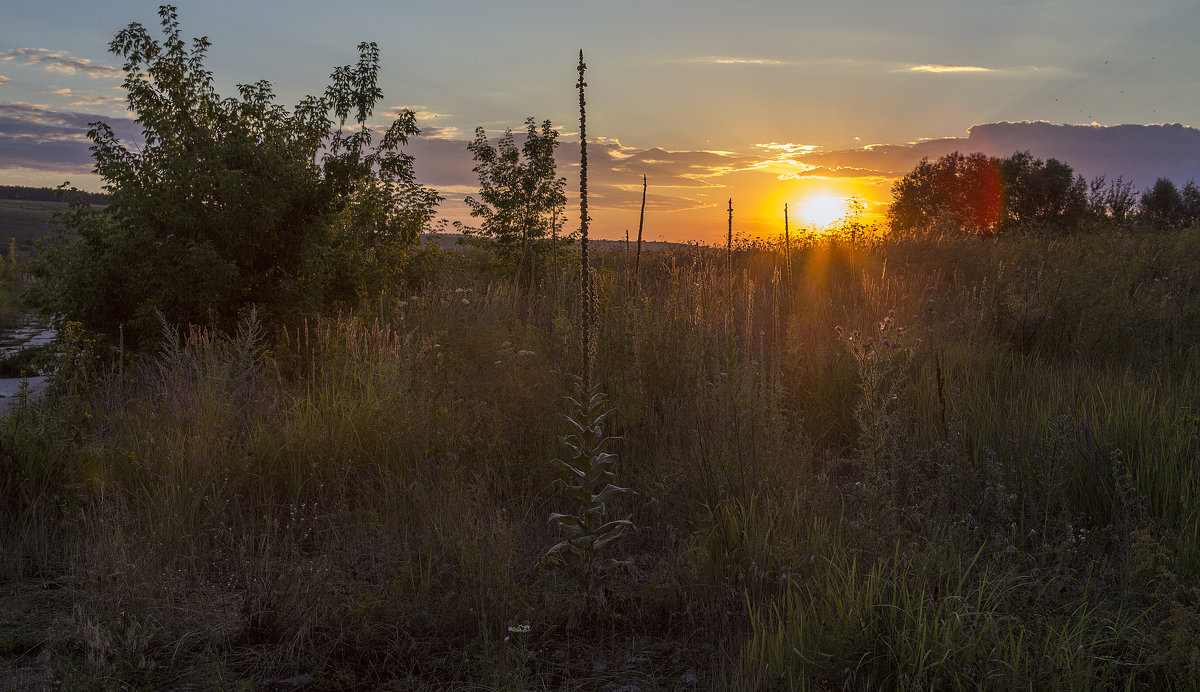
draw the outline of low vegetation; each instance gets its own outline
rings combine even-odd
[[[104,213],[79,203],[65,221],[76,234],[42,256],[40,297],[60,320],[49,389],[39,398],[20,391],[0,424],[0,680],[12,687],[416,689],[1174,689],[1200,686],[1200,226],[1123,223],[1108,206],[1072,224],[1036,205],[1016,224],[1010,194],[981,222],[937,213],[886,234],[854,221],[846,232],[734,243],[732,209],[728,247],[682,246],[637,254],[588,251],[583,53],[578,64],[581,150],[580,244],[557,243],[561,185],[549,164],[556,134],[545,124],[534,152],[476,142],[482,185],[521,174],[545,195],[487,232],[508,241],[443,252],[413,242],[433,206],[396,147],[416,126],[404,115],[382,150],[324,119],[366,121],[378,54],[366,44],[358,67],[338,68],[328,95],[291,114],[271,106],[267,86],[243,87],[242,100],[215,101],[198,72],[206,41],[183,48],[171,7],[162,9],[165,50],[134,25],[117,37],[134,89],[197,89],[202,111],[168,111],[158,125],[183,128],[196,113],[232,127],[230,139],[197,140],[212,155],[172,158],[175,139],[145,162],[121,157],[102,127],[93,132],[113,183]],[[287,263],[269,252],[224,255],[206,205],[244,181],[234,159],[255,146],[239,127],[246,112],[265,129],[308,123],[306,147],[331,137],[331,158],[310,166],[278,149],[278,171],[305,184],[229,212],[233,229],[259,201],[287,209],[306,188],[327,206],[301,206],[301,225],[316,237]],[[186,284],[173,285],[177,313],[147,303],[93,314],[99,294],[66,273],[135,250],[161,208],[184,209],[198,270],[219,264],[248,285],[219,297],[219,317],[187,320]],[[150,192],[121,176],[172,159],[201,182]],[[332,242],[380,273],[306,273],[314,250]],[[1015,155],[1004,165],[1084,189],[1062,166]],[[490,220],[509,214],[500,194],[480,197]],[[958,157],[956,172],[997,162]],[[145,59],[160,62],[152,80],[135,68]],[[192,257],[162,249],[153,262]]]
[[[615,561],[587,600],[573,579],[541,559],[561,535],[545,518],[562,510],[563,395],[578,365],[578,297],[567,276],[527,291],[512,278],[488,276],[467,253],[438,254],[429,284],[368,311],[301,321],[267,334],[250,315],[233,335],[164,325],[157,354],[122,364],[100,356],[83,333],[60,343],[63,370],[50,396],[20,405],[3,423],[5,531],[2,570],[7,583],[44,585],[13,592],[43,617],[6,626],[6,652],[43,656],[49,675],[117,681],[136,686],[305,679],[320,687],[436,688],[470,683],[501,688],[784,688],[829,687],[1144,688],[1189,687],[1197,678],[1197,452],[1200,231],[859,243],[811,238],[792,255],[793,279],[783,280],[780,250],[735,250],[732,301],[724,252],[697,247],[645,254],[638,283],[619,252],[598,257],[594,377],[612,406],[613,484],[638,491],[612,496],[608,513],[638,527],[605,551]]]

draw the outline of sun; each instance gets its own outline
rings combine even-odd
[[[831,226],[847,215],[849,210],[848,201],[845,197],[841,197],[830,195],[811,196],[801,203],[801,218],[816,227],[823,228]]]

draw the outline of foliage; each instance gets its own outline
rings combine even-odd
[[[908,174],[893,185],[893,203],[888,213],[889,222],[894,232],[963,232],[976,235],[985,235],[1011,229],[1053,228],[1074,229],[1084,220],[1088,208],[1087,185],[1081,177],[1075,176],[1070,166],[1055,159],[1043,161],[1021,151],[1001,160],[978,153],[965,156],[955,151],[931,163],[925,158]]]
[[[908,174],[892,186],[894,201],[888,212],[889,221],[894,231],[907,232],[945,227],[970,233],[986,235],[997,231],[1002,222],[1003,185],[996,160],[977,153],[966,156],[955,151],[931,163],[926,157]]]
[[[1131,181],[1125,181],[1121,175],[1106,184],[1105,176],[1099,176],[1092,180],[1089,186],[1089,195],[1088,199],[1089,215],[1096,222],[1108,222],[1118,227],[1123,227],[1130,222],[1137,206],[1137,197],[1133,190]]]
[[[59,386],[40,399],[22,396],[0,427],[0,574],[15,596],[0,605],[0,687],[208,687],[638,689],[1191,689],[1197,687],[1200,584],[1200,421],[1191,409],[1200,386],[1200,227],[1171,234],[1123,232],[1104,222],[1091,233],[971,238],[813,239],[790,251],[793,270],[766,244],[713,248],[687,245],[648,254],[638,281],[625,280],[634,259],[614,252],[536,294],[512,279],[485,283],[469,254],[447,259],[437,275],[365,315],[316,316],[300,329],[259,323],[250,309],[235,334],[192,325],[181,335],[168,326],[159,354],[114,371],[98,366],[95,344],[78,323],[64,327]],[[575,354],[563,347],[582,334],[584,383],[571,400],[567,494],[579,509],[549,521],[568,536],[545,556],[561,392]],[[605,551],[626,568],[604,583],[605,618],[578,618],[576,596],[537,569],[538,557],[570,567],[596,599]],[[638,462],[621,468],[638,495],[616,485],[610,444]],[[618,499],[630,516],[614,521],[604,516]],[[587,227],[587,200],[581,164],[581,227]],[[9,674],[36,650],[38,667]]]
[[[1165,178],[1158,178],[1154,185],[1143,192],[1140,199],[1140,215],[1152,226],[1165,230],[1179,230],[1200,222],[1200,190],[1194,181],[1190,181],[1181,189],[1177,188],[1172,180]]]
[[[1004,185],[1004,225],[1017,228],[1055,228],[1067,230],[1075,228],[1083,221],[1086,208],[1084,179],[1075,175],[1068,164],[1052,158],[1044,162],[1031,156],[1028,152],[1018,152],[997,162]]]
[[[525,140],[519,149],[509,128],[494,147],[482,126],[476,129],[475,140],[467,145],[477,163],[473,170],[478,176],[480,187],[479,198],[469,197],[465,200],[473,216],[483,220],[476,234],[495,240],[502,257],[523,267],[549,249],[559,215],[565,205],[565,178],[555,176],[556,166],[554,157],[558,134],[546,119],[539,130],[531,116],[526,121]]]
[[[643,254],[640,286],[624,276],[636,259],[602,252],[596,279],[595,379],[609,397],[589,418],[570,412],[590,433],[600,412],[619,474],[604,483],[638,490],[611,498],[596,526],[617,518],[637,524],[593,557],[622,563],[603,577],[604,610],[579,618],[582,590],[537,566],[547,546],[572,537],[546,522],[552,510],[584,519],[590,507],[552,489],[557,478],[581,485],[554,457],[587,471],[562,445],[561,393],[579,355],[563,348],[580,329],[573,271],[545,292],[531,292],[511,278],[484,283],[469,256],[446,262],[430,282],[367,314],[314,318],[300,330],[247,323],[238,336],[195,327],[165,339],[159,355],[22,403],[0,428],[0,516],[10,520],[0,540],[0,576],[62,597],[34,637],[62,685],[262,687],[306,673],[321,688],[572,688],[635,684],[644,689],[904,688],[1187,689],[1195,686],[1200,485],[1195,395],[1200,377],[1193,346],[1200,338],[1200,228],[1166,235],[1103,228],[1091,233],[850,243],[821,239],[793,249],[793,276],[776,280],[778,251],[734,248],[734,301],[730,306],[726,248],[680,247]],[[63,359],[90,368],[86,334]]]
[[[358,64],[337,68],[323,97],[306,97],[291,112],[275,103],[269,82],[238,85],[238,98],[221,98],[204,63],[210,43],[205,37],[184,43],[174,7],[164,6],[159,11],[164,38],[160,43],[136,22],[119,32],[108,48],[124,59],[126,100],[142,129],[142,142],[125,144],[107,123],[95,122],[89,131],[97,173],[103,178],[109,205],[94,209],[76,192],[70,210],[58,219],[65,232],[59,244],[46,244],[36,272],[41,280],[41,307],[64,320],[79,320],[86,329],[113,337],[123,328],[126,341],[132,345],[157,332],[156,310],[173,323],[206,323],[230,329],[246,306],[261,305],[269,316],[297,314],[332,298],[348,298],[335,287],[383,244],[408,245],[429,221],[438,195],[414,182],[411,157],[399,150],[417,130],[412,112],[402,112],[375,145],[367,120],[382,94],[377,85],[379,54],[375,44],[360,43]]]
[[[580,514],[551,513],[549,523],[567,534],[567,538],[552,546],[543,557],[543,563],[562,568],[579,580],[584,589],[587,603],[591,603],[599,593],[601,575],[618,564],[613,558],[600,559],[600,552],[634,526],[627,519],[605,520],[606,506],[615,500],[630,493],[630,489],[614,485],[615,475],[611,468],[616,456],[605,451],[615,439],[603,433],[604,420],[612,413],[605,403],[606,397],[594,387],[589,393],[579,386],[576,397],[566,397],[573,408],[571,414],[562,416],[571,426],[572,432],[563,439],[571,454],[570,460],[557,460],[568,473],[571,480],[562,484],[566,496],[580,507]]]

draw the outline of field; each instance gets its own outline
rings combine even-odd
[[[6,244],[13,238],[19,251],[28,251],[33,249],[34,243],[37,239],[49,235],[52,229],[52,216],[54,212],[66,210],[67,204],[60,202],[50,202],[4,199],[0,199],[0,239]]]
[[[543,557],[560,537],[550,513],[579,511],[564,492],[568,400],[580,367],[578,274],[558,266],[529,289],[495,271],[477,251],[431,253],[424,286],[365,312],[323,315],[268,334],[250,317],[233,336],[167,325],[157,356],[122,363],[95,352],[85,333],[64,331],[56,385],[43,400],[20,402],[0,427],[4,465],[0,652],[8,681],[27,687],[419,689],[1157,689],[1194,687],[1200,680],[1200,441],[1200,227],[1179,233],[1095,232],[928,240],[807,239],[787,255],[778,248],[679,247],[646,253],[638,276],[621,249],[598,256],[593,381],[607,397],[616,485],[633,490],[607,503],[603,515],[637,526],[601,552],[616,561],[587,585]]]

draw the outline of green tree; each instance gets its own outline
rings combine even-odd
[[[555,152],[558,134],[547,119],[538,130],[533,117],[526,119],[525,141],[518,150],[510,128],[494,147],[482,127],[476,129],[475,140],[467,145],[477,164],[472,170],[477,174],[480,186],[479,198],[469,197],[465,200],[472,216],[482,219],[480,228],[469,233],[494,240],[503,259],[518,264],[518,271],[549,248],[551,235],[556,235],[555,221],[565,205],[565,178],[556,177]]]
[[[403,112],[375,143],[367,122],[382,94],[377,85],[379,54],[375,44],[360,44],[358,64],[337,68],[323,97],[308,96],[290,111],[276,103],[269,82],[237,86],[238,98],[223,98],[214,90],[212,73],[203,67],[209,39],[183,40],[174,6],[159,9],[163,40],[157,40],[139,23],[130,24],[109,44],[110,51],[124,59],[126,100],[142,129],[142,143],[127,146],[106,123],[96,121],[88,132],[97,173],[103,178],[109,205],[96,209],[77,196],[69,212],[60,217],[60,242],[44,245],[36,271],[41,280],[38,295],[42,308],[64,320],[76,320],[95,333],[114,335],[121,329],[130,344],[158,331],[157,311],[173,323],[207,323],[228,330],[247,306],[258,305],[270,316],[285,316],[357,293],[375,254],[368,251],[383,242],[408,245],[428,222],[439,197],[415,183],[411,157],[399,150],[418,131],[412,112]]]

